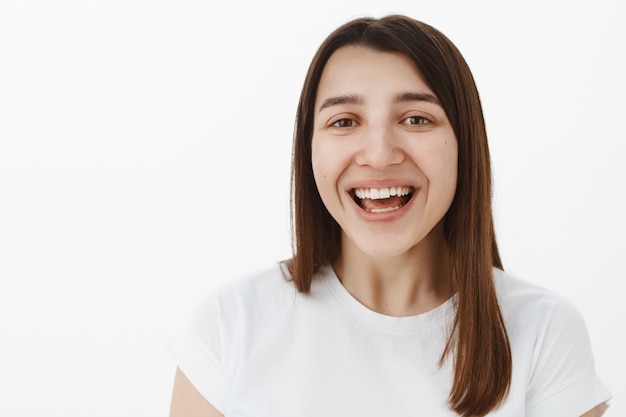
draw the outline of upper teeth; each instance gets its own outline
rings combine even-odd
[[[359,188],[355,189],[355,194],[358,198],[363,199],[384,199],[388,198],[392,196],[402,196],[410,194],[413,188],[409,186],[402,186],[400,187],[393,187],[377,189],[373,188]]]

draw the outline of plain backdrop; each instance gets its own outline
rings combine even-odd
[[[483,102],[494,166],[496,227],[506,270],[567,296],[584,314],[592,340],[598,373],[615,395],[607,417],[626,416],[624,372],[626,303],[623,294],[625,248],[626,64],[626,5],[618,0],[430,1],[279,1],[89,0],[24,1],[2,0],[0,7],[0,415],[15,417],[167,416],[175,365],[166,348],[202,296],[215,285],[290,256],[289,189],[291,140],[295,109],[305,72],[316,48],[332,29],[354,17],[404,13],[438,27],[459,47],[473,71]]]

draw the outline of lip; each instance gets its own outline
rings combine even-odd
[[[350,203],[349,204],[359,217],[368,222],[391,222],[397,220],[405,215],[410,209],[417,196],[421,191],[421,187],[411,185],[414,189],[411,199],[403,206],[399,209],[387,212],[375,213],[369,212],[360,207],[353,198],[351,192],[352,188],[383,188],[397,186],[400,184],[407,185],[410,183],[406,182],[400,182],[396,181],[392,183],[386,182],[385,184],[368,182],[367,185],[363,184],[346,190],[346,196]]]
[[[356,188],[386,188],[402,186],[410,186],[416,189],[421,188],[415,184],[415,178],[395,178],[393,179],[364,179],[357,181],[346,183],[345,189],[349,191]]]

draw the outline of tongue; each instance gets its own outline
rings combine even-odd
[[[366,210],[400,207],[406,203],[407,196],[399,197],[401,196],[394,196],[384,199],[368,199],[368,198],[361,200],[361,206]]]

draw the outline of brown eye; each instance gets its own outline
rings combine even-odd
[[[355,121],[351,119],[343,118],[345,119],[340,119],[336,121],[332,124],[332,126],[342,128],[352,127],[356,125]]]
[[[413,125],[423,125],[431,123],[431,121],[423,117],[419,116],[412,116],[403,120],[402,124]]]

